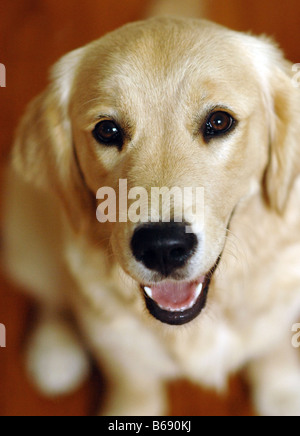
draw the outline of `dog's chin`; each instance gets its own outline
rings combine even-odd
[[[182,325],[190,322],[196,318],[205,307],[208,293],[212,277],[217,267],[219,259],[212,269],[206,274],[193,281],[175,281],[167,280],[151,286],[141,286],[143,291],[147,309],[153,317],[163,323],[171,325]]]

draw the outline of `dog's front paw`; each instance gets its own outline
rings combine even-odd
[[[274,384],[257,390],[255,394],[255,401],[256,407],[261,416],[300,416],[300,373],[299,376],[295,378],[289,377],[286,379]]]
[[[137,380],[131,387],[119,385],[118,387],[110,392],[99,414],[102,416],[163,416],[167,411],[167,404],[168,406],[166,391],[163,383],[157,382],[153,384],[144,383],[140,384]]]
[[[41,393],[47,396],[54,396],[69,393],[75,390],[83,383],[89,372],[89,359],[80,344],[76,336],[69,325],[63,322],[55,320],[49,320],[41,323],[30,338],[26,355],[26,364],[28,373],[31,380]]]

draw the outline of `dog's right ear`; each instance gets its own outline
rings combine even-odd
[[[36,187],[48,190],[55,183],[56,173],[58,168],[57,153],[61,148],[61,154],[65,154],[66,144],[70,143],[70,129],[66,122],[63,122],[62,109],[58,104],[56,96],[52,94],[50,87],[37,97],[29,104],[16,132],[16,137],[12,155],[14,167],[25,181],[32,183]]]
[[[92,205],[91,194],[86,187],[78,166],[73,143],[71,123],[69,117],[69,107],[72,88],[78,65],[82,57],[83,49],[78,49],[63,57],[54,67],[52,71],[52,79],[47,89],[30,103],[17,130],[15,143],[12,154],[13,166],[24,180],[44,190],[46,194],[51,191],[60,197],[74,227],[78,230],[83,224],[88,215],[87,211]]]

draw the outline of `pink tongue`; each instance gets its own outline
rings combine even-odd
[[[184,308],[188,306],[194,301],[195,295],[196,290],[199,283],[195,282],[188,283],[180,282],[173,282],[165,282],[155,286],[151,286],[152,292],[152,298],[161,308],[172,310],[176,310]]]

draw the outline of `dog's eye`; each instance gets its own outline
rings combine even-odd
[[[233,127],[235,123],[234,119],[231,115],[226,112],[219,111],[210,115],[206,122],[204,130],[204,136],[206,140],[209,140],[210,138],[224,134],[230,131]]]
[[[118,148],[122,148],[123,142],[123,133],[121,129],[117,124],[117,123],[111,120],[103,120],[96,125],[93,131],[93,136],[98,142],[107,146],[117,146]]]

